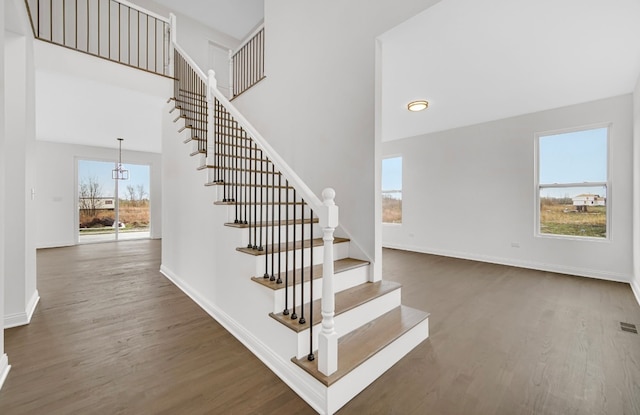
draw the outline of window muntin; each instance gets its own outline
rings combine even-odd
[[[402,223],[402,157],[393,157],[391,158],[386,158],[382,160],[382,172],[381,176],[382,188],[382,223],[398,224]]]
[[[609,234],[609,216],[608,149],[608,126],[549,134],[540,134],[537,138],[538,175],[537,180],[537,234],[543,236],[607,238]]]

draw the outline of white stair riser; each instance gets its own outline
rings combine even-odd
[[[401,305],[401,289],[399,288],[376,298],[355,308],[335,316],[334,320],[335,324],[335,329],[339,337],[343,336],[375,319]],[[308,329],[298,333],[298,351],[297,358],[301,358],[308,355],[310,349],[309,344],[310,337]],[[318,324],[313,327],[313,350],[317,350],[318,346],[318,334],[321,330],[321,324]]]
[[[299,241],[302,237],[302,229],[304,226],[304,239],[308,240],[313,232],[313,238],[320,238],[322,235],[317,224],[312,225],[313,231],[310,230],[310,224],[285,226],[279,226],[272,227],[270,226],[247,229],[249,228],[237,228],[238,233],[241,234],[243,243],[242,246],[246,246],[249,242],[253,243],[262,241],[262,245],[283,244],[288,242]]]
[[[245,205],[238,206],[239,212],[238,220],[246,216],[248,222],[253,223],[257,215],[257,222],[263,221],[269,223],[272,219],[272,213],[274,209],[273,205],[246,205],[247,211],[245,216]],[[296,220],[300,220],[302,216],[301,212],[303,208],[303,205],[280,205],[280,212],[277,210],[279,205],[275,205],[275,213],[274,219],[278,222],[278,214],[280,215],[280,219],[283,223],[287,220],[293,220],[295,215]],[[223,187],[218,185],[208,186],[214,192],[213,196],[213,200],[218,202],[223,201],[224,196]],[[227,205],[227,218],[226,222],[233,222],[236,218],[236,205]],[[305,219],[309,219],[310,215],[308,206],[304,206]],[[260,216],[262,211],[262,219]]]
[[[362,266],[335,274],[334,279],[334,289],[336,293],[363,283],[368,282],[368,266]],[[274,303],[273,313],[279,313],[283,311],[285,307],[285,288],[273,291]],[[314,300],[321,298],[322,292],[322,278],[313,280],[313,288]],[[310,291],[310,287],[308,283],[308,279],[305,279],[304,297],[306,303],[309,299]],[[298,283],[295,288],[296,294],[296,306],[299,306],[301,297],[300,292],[300,284]],[[293,286],[287,288],[289,304],[293,304]]]
[[[326,397],[327,406],[325,410],[327,414],[333,414],[400,360],[423,341],[429,337],[429,324],[428,319],[426,319],[415,326],[379,352],[329,387],[327,393]]]
[[[302,250],[298,250],[285,252],[275,253],[273,256],[275,260],[273,261],[275,265],[274,270],[276,274],[278,271],[278,254],[280,257],[280,271],[284,273],[285,269],[294,270],[294,256],[295,258],[295,269],[306,267],[310,265],[310,248],[304,248],[304,263],[302,263]],[[270,252],[266,259],[265,255],[255,256],[256,266],[256,272],[255,276],[263,276],[267,269],[267,263],[269,268],[269,273],[271,272],[272,256]],[[333,252],[335,260],[343,259],[349,257],[349,242],[333,244]],[[315,246],[313,254],[314,265],[323,263],[323,256],[324,246]]]

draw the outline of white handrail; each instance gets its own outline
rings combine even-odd
[[[231,56],[234,56],[247,44],[261,31],[264,29],[264,22],[257,26],[256,28],[251,34],[247,36],[241,44],[233,51],[232,52]]]
[[[290,184],[318,216],[320,226],[323,231],[324,252],[323,265],[322,322],[322,329],[318,335],[318,368],[324,375],[329,376],[337,370],[338,359],[337,348],[338,335],[335,329],[334,319],[335,307],[335,294],[333,286],[334,268],[333,243],[334,239],[333,235],[338,223],[339,210],[334,201],[335,197],[335,190],[328,188],[322,192],[322,202],[293,170],[269,144],[262,136],[217,87],[214,70],[208,70],[208,77],[184,51],[175,41],[175,36],[172,36],[172,45],[192,67],[194,71],[207,85],[207,100],[209,108],[208,122],[211,129],[214,121],[212,104],[214,97],[224,106],[226,110],[246,132]]]
[[[165,17],[162,16],[144,8],[140,6],[125,0],[113,0],[114,2],[122,4],[126,6],[134,9],[147,15],[155,18],[166,23],[170,23],[169,18]]]
[[[174,47],[181,55],[185,60],[192,68],[196,74],[202,81],[206,83],[207,81],[207,77],[203,71],[199,68],[195,62],[179,45],[174,43],[173,45]]]

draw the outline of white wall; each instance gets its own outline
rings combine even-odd
[[[6,1],[0,5],[0,107],[0,178],[4,178],[6,174],[5,166],[6,152],[5,141],[6,137],[5,130],[5,72],[4,68],[6,59],[4,46],[5,40],[5,9]],[[1,388],[8,374],[9,368],[7,355],[4,352],[4,329],[0,327],[0,388]],[[6,200],[5,183],[3,179],[0,179],[0,235],[5,235],[5,210]],[[3,266],[0,266],[0,322],[4,321],[5,271]],[[5,245],[4,238],[0,236],[0,264],[4,264],[5,260]]]
[[[266,0],[265,5],[265,79],[233,102],[318,196],[326,186],[336,189],[336,202],[340,209],[340,223],[360,248],[364,257],[375,260],[374,239],[374,210],[375,80],[376,36],[432,5],[436,0],[415,0],[399,2],[394,0],[302,2],[294,0]]]
[[[118,157],[115,149],[50,142],[38,140],[36,147],[38,169],[37,178],[37,195],[36,202],[37,228],[36,239],[38,248],[75,245],[78,229],[78,224],[76,219],[77,209],[77,180],[76,165],[78,159],[83,159],[105,161],[113,161]],[[123,164],[150,164],[150,198],[151,220],[150,229],[152,238],[162,238],[162,187],[161,180],[162,172],[161,155],[156,153],[150,153],[122,150]]]
[[[633,114],[634,135],[633,142],[633,184],[634,182],[633,191],[633,258],[634,264],[634,277],[630,284],[640,305],[640,75],[634,91]]]
[[[35,78],[33,40],[23,2],[10,2],[6,10],[7,17],[12,23],[5,33],[5,53],[12,58],[5,60],[5,152],[12,155],[5,160],[5,197],[8,202],[5,207],[5,257],[4,328],[27,324],[30,320],[39,299],[36,282],[35,229],[35,204],[32,194],[35,184]]]
[[[169,13],[173,12],[176,16],[177,20],[177,40],[179,45],[187,52],[200,68],[206,73],[209,68],[209,42],[212,41],[229,49],[234,49],[240,44],[240,40],[236,39],[217,30],[207,26],[182,14],[175,10],[167,8],[151,0],[134,0],[131,2],[163,16],[169,18]]]
[[[382,143],[382,156],[401,155],[403,159],[403,225],[384,225],[382,241],[385,246],[418,251],[621,281],[630,281],[632,273],[632,198],[633,193],[632,170],[632,98],[631,94],[598,101],[400,140]],[[534,237],[534,133],[612,121],[610,149],[611,188],[609,194],[611,214],[610,241],[592,241]],[[519,243],[519,248],[512,247],[512,243]]]

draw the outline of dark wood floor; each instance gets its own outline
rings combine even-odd
[[[384,250],[384,277],[403,283],[403,304],[430,311],[431,336],[338,413],[352,414],[640,414],[640,336],[619,330],[619,321],[640,324],[640,310],[628,285],[414,253]],[[146,240],[51,249],[38,251],[38,286],[42,299],[29,326],[5,330],[5,348],[13,368],[0,394],[0,414],[310,414],[314,412],[235,339],[160,274],[160,242]]]

